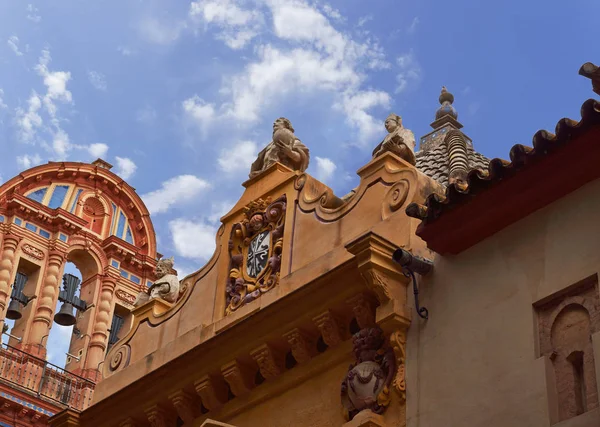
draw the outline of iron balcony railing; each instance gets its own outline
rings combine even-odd
[[[81,411],[87,408],[90,404],[95,386],[94,382],[65,370],[44,360],[22,351],[6,344],[2,343],[0,350],[0,379],[33,392],[39,397],[49,399],[60,405]]]

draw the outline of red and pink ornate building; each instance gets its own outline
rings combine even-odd
[[[82,410],[89,405],[96,383],[102,379],[100,373],[107,349],[118,340],[120,331],[129,329],[125,322],[138,292],[152,282],[157,259],[155,235],[148,211],[134,189],[110,170],[111,165],[99,159],[91,164],[72,162],[52,162],[27,170],[0,186],[0,323],[7,318],[16,319],[13,328],[7,333],[11,339],[0,349],[0,426],[30,426],[47,425],[47,418],[67,407]],[[74,329],[64,370],[47,362],[47,347],[50,330],[54,324],[59,294],[63,303],[59,312]],[[70,295],[63,280],[64,265],[70,260],[83,276],[71,283]]]

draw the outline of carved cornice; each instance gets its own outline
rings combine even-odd
[[[251,356],[255,360],[259,367],[261,375],[266,379],[273,378],[281,374],[284,370],[284,354],[276,348],[268,344],[264,344],[251,352]]]
[[[140,424],[132,418],[127,418],[119,423],[118,426],[121,427],[140,427]]]
[[[195,407],[196,406],[194,397],[188,393],[182,390],[180,390],[168,396],[171,401],[180,418],[183,420],[186,425],[191,424],[195,418],[196,414]]]
[[[321,332],[323,340],[330,348],[338,345],[344,340],[346,333],[342,321],[329,310],[313,318],[314,322]]]
[[[394,252],[398,247],[386,239],[372,232],[369,232],[356,239],[346,245],[346,249],[355,256],[358,266],[359,271],[366,282],[368,287],[374,291],[380,303],[385,303],[394,298],[405,300],[405,287],[409,280],[402,274],[399,268],[393,261],[392,256]]]
[[[407,202],[412,200],[415,194],[417,185],[410,185],[418,180],[418,173],[414,167],[396,155],[390,152],[382,154],[357,171],[361,179],[360,183],[353,196],[345,202],[345,201],[335,196],[330,188],[306,174],[301,175],[296,179],[295,188],[300,191],[298,199],[298,205],[302,212],[309,213],[313,212],[322,222],[331,222],[336,221],[346,215],[356,207],[368,189],[373,185],[379,182],[386,186],[392,186],[385,199],[382,213],[383,219],[399,209]]]
[[[359,294],[345,301],[351,307],[356,319],[358,325],[361,329],[371,327],[375,325],[375,310],[373,302],[370,298],[363,294]]]
[[[215,375],[206,375],[195,382],[194,385],[196,391],[200,397],[203,405],[206,409],[214,411],[227,402],[228,394],[227,387],[223,378]]]
[[[315,337],[298,328],[295,328],[283,335],[288,342],[295,360],[299,363],[305,363],[317,354]]]
[[[236,360],[235,360],[221,367],[221,371],[225,379],[229,385],[232,392],[235,396],[240,396],[245,394],[253,388],[254,384],[254,373],[252,369]]]
[[[154,405],[144,410],[144,412],[146,415],[149,423],[151,427],[172,427],[175,421],[174,416],[172,413],[161,406],[157,405]]]

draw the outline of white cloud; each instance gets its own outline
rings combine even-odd
[[[206,130],[206,124],[215,119],[234,117],[242,123],[251,124],[260,120],[262,112],[276,104],[283,104],[292,93],[324,93],[333,95],[334,104],[341,106],[338,111],[351,111],[352,116],[347,122],[356,127],[361,138],[372,135],[374,119],[368,109],[389,104],[389,98],[383,99],[378,91],[367,91],[368,95],[376,93],[380,102],[372,103],[358,111],[360,104],[351,101],[358,97],[364,97],[364,92],[360,87],[366,78],[365,71],[369,69],[380,69],[389,67],[382,50],[377,44],[369,40],[359,43],[347,35],[335,29],[327,17],[317,9],[302,0],[265,0],[273,15],[273,31],[278,38],[289,43],[291,47],[286,49],[279,43],[259,45],[255,49],[257,58],[247,64],[242,72],[223,80],[220,94],[232,96],[230,102],[225,102],[219,107],[196,96],[185,101],[184,108],[189,114],[193,112],[198,122]],[[243,15],[227,18],[236,23],[247,22],[250,18]],[[203,5],[209,4],[202,0]]]
[[[10,36],[7,42],[7,44],[12,51],[18,56],[22,56],[23,54],[19,49],[19,38],[15,35],[11,36]]]
[[[221,170],[228,173],[239,172],[248,173],[252,164],[256,158],[258,152],[257,143],[250,141],[242,141],[234,146],[227,149],[222,150],[218,159],[218,163]]]
[[[396,93],[400,93],[406,90],[411,85],[418,85],[421,78],[421,71],[420,66],[415,57],[412,51],[397,58],[397,64],[400,72],[397,75],[397,84]]]
[[[90,154],[94,157],[99,158],[103,158],[106,154],[109,148],[107,144],[101,143],[96,143],[89,145],[87,148]]]
[[[206,131],[209,126],[216,116],[214,104],[208,103],[198,96],[196,95],[183,101],[182,106],[185,113],[190,118],[199,126],[202,131]]]
[[[328,158],[322,158],[317,156],[316,159],[317,164],[317,168],[316,175],[317,179],[325,183],[329,182],[330,178],[332,178],[335,171],[337,167],[333,161]]]
[[[327,4],[325,4],[322,9],[325,14],[330,18],[334,20],[343,22],[345,19],[341,14],[338,9],[336,9],[331,6]]]
[[[188,201],[207,189],[211,187],[208,182],[193,175],[180,175],[163,182],[160,189],[151,192],[141,196],[151,214],[156,214],[165,212],[172,206]]]
[[[97,89],[97,90],[106,91],[107,89],[107,85],[105,76],[101,73],[96,71],[88,71],[88,78],[93,87]]]
[[[4,95],[4,93],[3,89],[0,88],[0,110],[3,109],[7,109],[8,107],[6,103],[5,103],[3,99]]]
[[[42,161],[41,157],[37,153],[32,155],[26,154],[21,156],[17,156],[16,160],[18,165],[23,169],[28,169],[34,166],[39,165]]]
[[[176,253],[181,256],[201,261],[206,261],[212,256],[215,249],[215,243],[217,227],[211,224],[208,224],[203,221],[194,221],[180,218],[169,221],[169,227]]]
[[[70,143],[68,134],[64,131],[62,129],[58,129],[55,133],[53,139],[52,147],[55,153],[62,158],[66,159],[67,152],[72,148]]]
[[[48,50],[43,50],[38,63],[35,68],[39,75],[43,77],[44,83],[47,88],[46,94],[43,98],[44,104],[51,118],[53,125],[58,128],[57,109],[55,101],[60,101],[64,103],[72,103],[72,94],[67,88],[67,84],[71,77],[71,73],[64,71],[50,71],[48,66],[52,59]]]
[[[42,100],[34,91],[28,101],[28,107],[26,111],[20,108],[16,108],[16,122],[20,139],[24,142],[32,142],[36,135],[37,129],[41,127],[43,123],[43,121],[39,113],[39,111],[42,105]]]
[[[129,48],[125,46],[118,46],[116,50],[124,56],[129,56],[133,55],[134,52]]]
[[[178,40],[181,34],[186,27],[185,22],[171,23],[162,22],[152,17],[148,17],[143,19],[142,19],[138,26],[138,32],[143,39],[148,42],[160,45],[168,45]]]
[[[125,180],[129,179],[135,172],[138,166],[131,160],[132,159],[119,157],[115,157],[117,165],[117,169],[115,173]]]
[[[342,98],[342,100],[334,105],[335,108],[344,112],[346,116],[346,121],[352,126],[358,129],[359,133],[359,138],[355,143],[359,145],[364,145],[370,143],[372,138],[381,132],[383,124],[367,112],[371,108],[378,107],[389,108],[391,102],[391,98],[388,93],[381,91],[359,91],[345,94]]]
[[[42,18],[39,14],[39,10],[32,4],[28,4],[27,9],[28,14],[27,15],[27,19],[32,21],[36,23],[40,22]]]
[[[420,21],[418,17],[414,17],[410,25],[407,30],[408,33],[410,34],[414,34]]]
[[[367,15],[362,17],[361,17],[358,22],[358,27],[362,27],[368,22],[374,19],[372,15]]]
[[[200,0],[191,3],[189,13],[190,18],[196,22],[202,22],[209,26],[213,25],[218,28],[217,39],[223,40],[225,44],[232,49],[241,49],[257,35],[263,25],[264,21],[262,14],[257,10],[250,10],[244,9],[231,0]]]

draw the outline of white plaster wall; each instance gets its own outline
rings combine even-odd
[[[435,261],[435,273],[421,282],[421,303],[429,309],[430,319],[424,322],[414,313],[408,340],[407,381],[407,419],[409,427],[469,427],[550,426],[550,420],[544,358],[538,358],[536,320],[533,303],[583,279],[598,273],[600,269],[600,181],[594,181],[562,199],[514,224],[457,256],[437,257]],[[556,425],[563,427],[600,426],[600,411],[596,410]],[[600,380],[600,334],[596,333],[594,337],[597,376]]]

